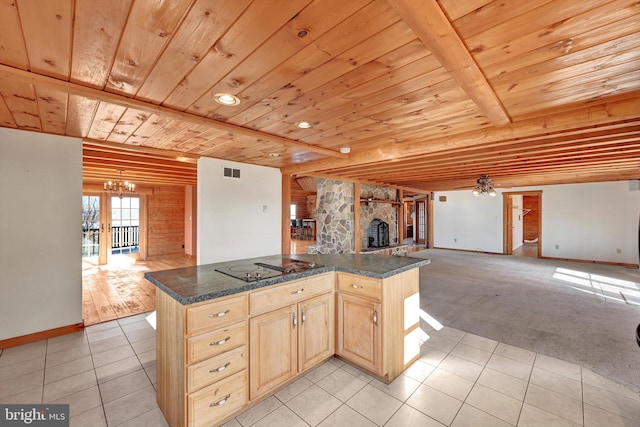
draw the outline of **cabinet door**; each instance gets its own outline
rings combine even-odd
[[[300,321],[299,338],[299,371],[301,372],[334,354],[335,340],[334,311],[333,294],[326,294],[305,301],[298,304]]]
[[[252,400],[275,388],[297,374],[297,328],[298,318],[296,305],[291,305],[250,319],[250,399]]]
[[[338,354],[348,360],[374,373],[381,375],[382,358],[381,347],[381,329],[380,304],[375,302],[340,293],[338,293]]]

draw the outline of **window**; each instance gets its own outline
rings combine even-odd
[[[297,205],[295,204],[290,204],[290,219],[295,220],[297,217]]]

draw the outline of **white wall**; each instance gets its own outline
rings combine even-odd
[[[198,160],[197,211],[197,261],[198,265],[260,256],[281,254],[281,237],[282,219],[281,204],[282,192],[281,172],[277,169],[208,158],[202,158]],[[223,166],[241,169],[241,179],[226,178],[221,175]]]
[[[502,236],[502,221],[503,213],[501,196],[491,197],[474,197],[470,191],[455,191],[451,192],[437,192],[433,203],[434,209],[433,222],[434,220],[434,247],[470,250],[488,252],[502,252],[503,241]],[[446,202],[439,201],[439,196],[446,196]]]
[[[81,218],[82,182],[82,145],[79,139],[0,128],[0,340],[82,322]]]
[[[638,233],[640,206],[640,191],[629,191],[628,181],[602,183],[543,187],[542,216],[542,256],[638,264]],[[616,253],[619,248],[621,253]]]
[[[640,191],[630,191],[628,181],[564,185],[514,188],[507,191],[542,190],[542,256],[548,257],[634,264],[638,264],[638,228],[640,209]],[[485,197],[475,198],[470,191],[438,192],[434,203],[434,243],[435,247],[503,253],[502,199],[501,190],[496,198]],[[438,202],[440,195],[447,195],[447,202]]]
[[[512,198],[512,242],[512,250],[517,249],[523,245],[523,233],[524,229],[523,214],[523,195],[514,195]]]

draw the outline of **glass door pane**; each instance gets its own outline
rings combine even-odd
[[[139,237],[139,210],[140,202],[138,197],[112,197],[111,201],[112,205],[111,212],[111,227],[112,235],[111,242],[112,254],[125,254],[138,253],[140,244]]]
[[[100,196],[96,196],[82,195],[82,257],[99,256],[100,238]]]

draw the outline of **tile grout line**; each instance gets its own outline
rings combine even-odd
[[[108,427],[108,422],[105,409],[105,404],[103,400],[101,388],[97,377],[97,373],[93,357],[93,353],[89,340],[89,339],[87,334],[85,330],[85,336],[91,357],[92,364],[94,367],[93,371],[96,381],[96,386],[98,387],[98,391],[100,398],[101,405],[102,411],[104,417],[105,423]]]

